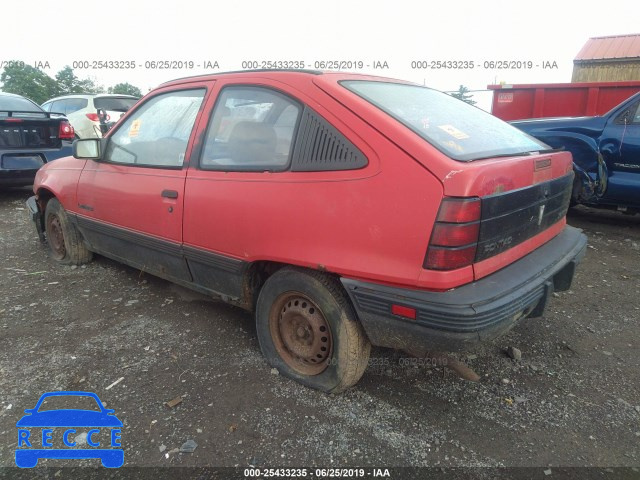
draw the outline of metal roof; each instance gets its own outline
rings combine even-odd
[[[610,59],[625,59],[640,58],[640,34],[629,34],[625,35],[617,35],[611,36],[593,37],[588,40],[573,61],[603,60]]]

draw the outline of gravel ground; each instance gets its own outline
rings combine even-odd
[[[30,193],[27,188],[0,192],[0,244],[3,260],[0,266],[0,466],[13,466],[17,440],[16,421],[48,390],[83,390],[96,392],[124,423],[122,435],[126,466],[323,466],[560,467],[581,466],[640,467],[640,381],[638,328],[640,316],[640,217],[580,208],[570,214],[568,223],[584,229],[589,238],[588,252],[577,273],[571,291],[555,294],[544,318],[526,320],[498,341],[459,356],[483,377],[479,383],[464,382],[448,370],[427,365],[406,366],[403,353],[374,348],[370,367],[358,385],[339,396],[327,395],[299,385],[271,371],[260,355],[252,315],[101,257],[80,268],[61,266],[49,259],[28,219],[24,202]],[[198,443],[194,453],[178,452],[188,439]],[[504,352],[510,346],[522,351],[522,359],[513,360]],[[165,403],[179,397],[182,402],[170,409]],[[39,465],[63,465],[59,460],[44,460]],[[86,465],[99,466],[98,460],[86,460]]]

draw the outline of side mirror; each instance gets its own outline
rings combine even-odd
[[[100,160],[102,157],[102,143],[100,139],[94,138],[88,139],[79,139],[74,141],[72,145],[73,157],[80,159]]]

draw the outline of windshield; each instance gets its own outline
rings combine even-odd
[[[51,396],[47,396],[43,401],[37,412],[66,409],[73,409],[95,411],[101,411],[101,409],[94,397],[86,395],[55,395]]]
[[[448,156],[458,161],[469,161],[497,156],[516,155],[534,151],[547,150],[548,146],[486,112],[441,92],[424,87],[388,82],[351,80],[339,82],[345,87],[382,110],[412,130]]]
[[[106,111],[116,111],[125,112],[129,110],[137,101],[137,99],[133,98],[103,97],[101,98],[94,98],[94,105],[96,109],[102,109]]]

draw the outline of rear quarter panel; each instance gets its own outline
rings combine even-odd
[[[262,84],[285,91],[313,108],[352,141],[368,157],[369,165],[361,170],[327,172],[300,172],[264,173],[203,171],[195,168],[197,162],[193,161],[188,173],[185,197],[184,240],[187,245],[249,261],[267,260],[322,269],[357,278],[364,278],[392,284],[415,285],[420,274],[432,228],[442,195],[442,184],[422,166],[329,96],[315,88],[282,84],[262,79]],[[221,82],[215,86],[218,90],[226,84]]]

